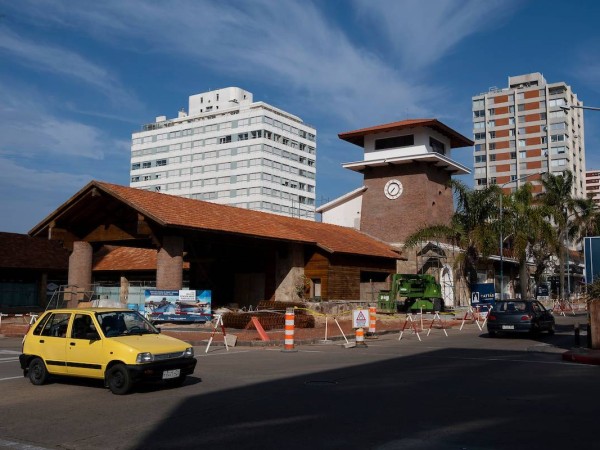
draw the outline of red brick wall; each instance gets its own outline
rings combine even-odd
[[[361,231],[388,242],[403,242],[405,238],[424,226],[444,223],[448,223],[453,211],[452,190],[446,186],[451,176],[445,171],[425,163],[410,164],[369,169],[365,172],[364,183],[367,189],[363,195],[361,219]],[[404,190],[402,195],[393,201],[384,196],[384,185],[391,179],[398,179],[402,183]]]

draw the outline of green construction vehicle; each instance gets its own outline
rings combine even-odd
[[[441,292],[441,287],[432,275],[424,274],[393,274],[391,281],[391,290],[380,290],[378,298],[378,312],[383,313],[395,313],[399,311],[413,312],[426,311],[442,311],[444,307]]]

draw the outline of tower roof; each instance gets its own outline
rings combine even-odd
[[[438,119],[412,119],[384,124],[356,130],[338,134],[339,138],[346,141],[364,148],[364,140],[365,136],[385,132],[401,130],[413,128],[429,127],[446,136],[450,139],[451,148],[456,148],[472,146],[474,142],[437,120]]]

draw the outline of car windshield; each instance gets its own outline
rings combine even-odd
[[[129,335],[156,334],[160,332],[149,322],[137,312],[133,311],[109,311],[95,314],[103,332],[106,337],[111,337]]]
[[[494,310],[498,312],[513,312],[518,313],[527,311],[527,303],[523,301],[503,301],[501,302],[496,302]]]

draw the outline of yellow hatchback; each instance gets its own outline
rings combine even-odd
[[[130,391],[134,383],[144,380],[164,380],[170,384],[182,385],[187,375],[193,373],[197,362],[194,356],[192,347],[186,342],[164,335],[140,314],[134,311],[123,309],[90,308],[86,309],[62,309],[46,311],[32,326],[24,338],[20,363],[24,373],[34,385],[44,384],[50,375],[71,376],[103,379],[107,387],[115,394],[124,394]]]

